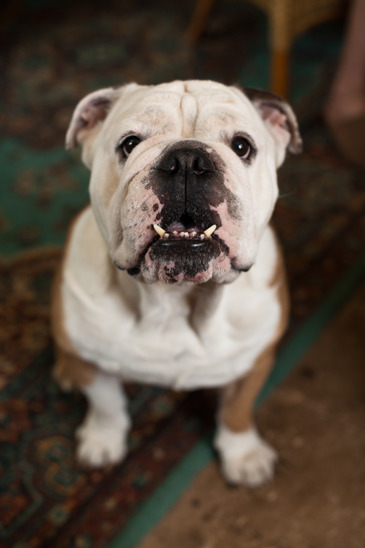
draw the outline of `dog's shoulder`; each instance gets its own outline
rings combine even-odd
[[[242,284],[242,287],[249,288],[259,293],[266,289],[276,288],[280,284],[285,282],[285,270],[282,251],[275,229],[272,225],[268,225],[265,229],[261,238],[255,262],[249,272],[242,274],[238,281],[236,287]]]
[[[251,332],[254,337],[261,333],[265,341],[268,333],[272,332],[271,341],[277,340],[279,335],[283,332],[287,322],[289,305],[287,285],[282,253],[275,231],[270,225],[265,230],[260,242],[258,254],[254,265],[249,272],[242,274],[239,279],[227,287],[226,298],[227,321],[236,327],[237,333],[247,334]]]
[[[266,287],[266,291],[271,291],[275,302],[278,306],[280,311],[279,321],[272,344],[278,341],[284,332],[288,323],[290,303],[288,285],[283,253],[280,243],[275,230],[271,223],[266,229],[261,244],[258,258],[254,268],[258,269],[254,273],[254,284],[258,284],[259,289],[262,283]]]
[[[97,224],[93,213],[91,207],[86,207],[78,216],[73,223],[70,229],[65,249],[63,269],[64,283],[69,284],[80,285],[80,290],[92,297],[104,292],[109,285],[113,274],[113,268],[110,261],[108,251]]]
[[[68,315],[66,308],[67,295],[70,298],[70,288],[78,293],[84,295],[93,293],[101,280],[100,276],[95,277],[95,272],[99,272],[97,267],[93,273],[89,267],[95,267],[97,259],[102,259],[103,245],[90,208],[86,207],[74,220],[69,229],[63,251],[62,259],[55,273],[52,288],[51,319],[52,329],[57,346],[55,370],[55,375],[63,387],[68,389],[76,384],[82,383],[89,378],[93,371],[93,366],[82,361],[77,368],[75,366],[79,352],[72,339],[67,324]]]
[[[63,257],[54,278],[52,292],[52,329],[59,347],[68,352],[75,353],[75,349],[68,325],[70,318],[77,315],[78,310],[85,312],[93,307],[93,302],[96,297],[106,291],[112,278],[112,266],[109,261],[107,249],[95,221],[91,208],[87,206],[73,221],[69,229],[63,252]]]

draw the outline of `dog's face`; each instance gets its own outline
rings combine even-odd
[[[168,283],[191,282],[230,282],[254,263],[260,237],[271,216],[278,193],[275,169],[282,163],[287,148],[294,152],[299,151],[301,143],[294,115],[288,104],[273,95],[248,91],[244,94],[237,88],[206,81],[187,81],[151,86],[128,85],[120,88],[100,90],[84,98],[76,108],[66,139],[69,149],[79,143],[83,144],[83,160],[91,169],[90,192],[93,211],[115,266],[146,282],[161,280]]]

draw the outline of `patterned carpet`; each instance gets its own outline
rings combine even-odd
[[[194,4],[192,0],[173,6],[168,0],[140,1],[137,9],[133,1],[78,2],[76,7],[70,2],[33,1],[25,3],[22,12],[6,20],[0,78],[4,92],[0,97],[1,127],[0,160],[2,178],[0,201],[0,400],[0,547],[103,547],[120,531],[134,512],[194,444],[212,428],[212,416],[203,410],[202,399],[214,405],[213,395],[198,393],[185,394],[134,385],[128,387],[134,424],[130,439],[131,454],[121,466],[101,471],[85,471],[74,461],[74,432],[86,409],[80,394],[62,394],[51,378],[53,350],[49,327],[49,296],[52,276],[60,258],[60,246],[71,218],[87,201],[87,173],[80,163],[78,153],[70,155],[63,150],[64,134],[74,106],[84,94],[99,87],[133,81],[149,83],[178,78],[208,78],[251,86],[267,87],[268,65],[265,17],[257,10],[239,3],[219,2],[204,34],[195,51],[187,49],[183,36]],[[346,271],[362,254],[365,247],[365,192],[364,171],[344,161],[331,143],[320,115],[341,44],[342,22],[323,25],[296,42],[292,60],[293,101],[301,122],[305,151],[300,157],[290,158],[279,173],[281,196],[275,212],[275,221],[286,255],[293,302],[290,338]]]

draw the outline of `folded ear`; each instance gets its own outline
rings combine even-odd
[[[71,120],[66,136],[66,149],[72,149],[76,148],[78,144],[83,144],[90,135],[93,130],[105,119],[112,105],[119,96],[121,88],[115,88],[109,87],[93,92],[83,98],[76,107]]]
[[[277,164],[280,165],[284,159],[286,149],[295,154],[302,152],[302,140],[299,131],[297,119],[290,105],[283,99],[269,92],[247,88],[243,91],[251,101],[259,113],[270,133],[273,137],[278,147],[278,153]]]

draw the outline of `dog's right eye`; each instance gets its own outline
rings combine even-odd
[[[134,135],[131,135],[126,138],[118,145],[117,150],[122,154],[123,158],[127,158],[131,153],[136,146],[141,142],[141,140],[138,136]]]

